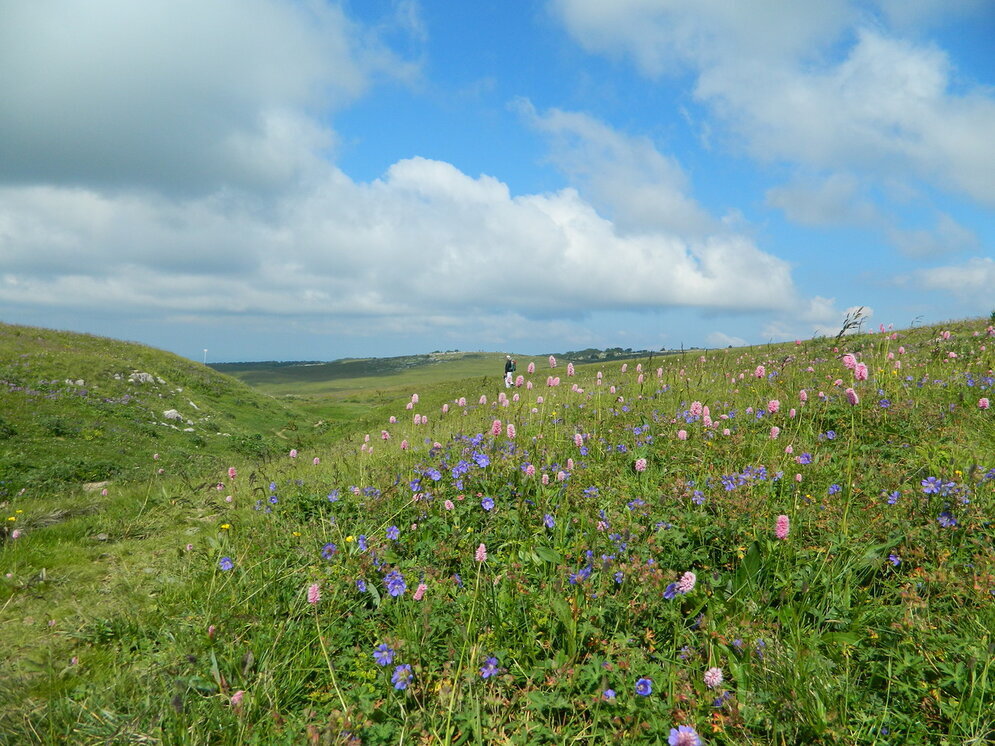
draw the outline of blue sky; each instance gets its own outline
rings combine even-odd
[[[0,2],[0,320],[135,340],[202,360],[318,360],[461,349],[540,353],[590,347],[665,348],[757,343],[837,333],[847,312],[863,305],[873,327],[988,315],[995,307],[995,4],[982,0],[898,0],[729,3],[721,0],[559,0],[536,3],[283,0],[52,0],[46,3]]]

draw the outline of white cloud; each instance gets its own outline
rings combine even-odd
[[[990,310],[993,303],[992,289],[995,285],[995,260],[989,257],[975,257],[962,264],[942,266],[916,272],[914,276],[920,286],[930,290],[940,290],[969,301],[976,313]]]
[[[275,0],[153,0],[137,3],[126,0],[55,0],[43,3],[4,3],[0,35],[0,169],[0,182],[60,183],[113,188],[140,186],[180,193],[206,193],[223,186],[270,190],[283,188],[319,165],[320,151],[334,146],[334,133],[315,116],[355,99],[382,70],[406,76],[410,69],[378,43],[375,36],[352,23],[337,6],[325,3],[288,3]]]
[[[877,179],[915,178],[967,196],[983,205],[995,205],[995,192],[989,186],[995,169],[995,97],[990,90],[960,81],[954,91],[952,66],[946,54],[936,46],[891,36],[857,4],[838,0],[792,4],[778,2],[738,3],[677,1],[665,4],[639,0],[604,3],[597,0],[553,0],[551,8],[575,39],[590,51],[631,56],[646,74],[655,77],[676,68],[689,68],[697,77],[695,95],[713,110],[753,157],[832,171],[850,171]],[[979,9],[978,3],[959,3],[963,12]],[[907,19],[909,23],[925,21],[930,13]],[[839,45],[846,51],[842,59],[834,58]],[[889,12],[894,13],[894,3],[885,3]]]
[[[797,181],[791,184],[769,189],[766,194],[766,204],[783,210],[790,220],[803,225],[820,227],[846,225],[874,225],[882,219],[875,205],[860,196],[860,185],[858,179],[849,174],[835,173],[822,180]]]
[[[357,184],[330,166],[322,179],[276,201],[267,212],[257,211],[253,198],[222,192],[196,199],[104,194],[87,189],[8,187],[0,191],[0,226],[5,280],[0,285],[0,303],[88,309],[133,308],[140,312],[271,314],[306,317],[332,314],[350,318],[393,319],[432,324],[453,316],[494,316],[510,312],[545,318],[604,310],[682,307],[747,310],[789,308],[796,300],[788,266],[738,235],[717,235],[688,241],[668,232],[622,233],[571,188],[552,193],[512,196],[505,184],[487,175],[473,178],[446,163],[417,158],[396,162],[380,180]]]
[[[648,138],[626,135],[585,114],[554,109],[542,114],[535,111],[530,102],[522,100],[516,105],[533,127],[547,135],[552,143],[551,161],[600,209],[605,210],[621,231],[664,230],[684,235],[699,235],[717,231],[718,223],[689,195],[690,187],[687,175],[675,159],[660,152]]]
[[[715,331],[707,335],[706,340],[709,347],[715,348],[730,347],[728,346],[737,347],[744,346],[748,343],[743,338],[729,335],[719,331]]]

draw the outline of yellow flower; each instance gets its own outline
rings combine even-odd
[[[349,543],[353,542],[354,540],[354,536],[350,535],[346,537],[346,542]]]
[[[17,520],[18,519],[14,516],[10,516],[7,520],[13,522]]]
[[[226,523],[225,524],[221,524],[220,528],[223,530],[227,530],[231,528],[230,524]]]
[[[17,514],[22,514],[23,512],[23,510],[22,509],[19,509],[15,510],[16,515]],[[957,473],[960,474],[959,470]]]
[[[301,533],[296,531],[293,531],[292,534],[295,537],[300,537],[301,535]]]

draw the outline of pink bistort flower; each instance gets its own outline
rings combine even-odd
[[[637,472],[644,472],[647,467],[647,460],[644,458],[637,458],[634,464],[634,467]]]
[[[989,399],[986,397],[981,397],[978,402],[978,408],[984,410],[989,409],[990,405]]]
[[[485,562],[487,559],[487,551],[486,547],[484,543],[480,543],[475,553],[475,560],[479,563]]]
[[[790,530],[790,521],[787,515],[782,514],[777,517],[775,527],[775,535],[778,540],[786,540]]]
[[[320,587],[319,583],[313,583],[308,587],[307,594],[307,600],[309,604],[316,605],[320,600],[321,595],[320,592]]]

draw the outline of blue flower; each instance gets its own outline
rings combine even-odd
[[[496,657],[489,657],[485,659],[485,664],[480,669],[481,678],[486,679],[496,675],[499,673],[498,665],[498,661]]]
[[[602,697],[606,701],[613,701],[616,697],[616,692],[612,689],[608,688],[603,691]]]
[[[337,487],[328,493],[327,498],[329,502],[335,502],[339,500],[340,495],[340,491]]]
[[[685,725],[681,725],[676,728],[671,728],[668,740],[669,746],[701,746],[701,741],[700,737],[696,732],[693,727]]]
[[[221,570],[225,571],[229,571],[233,569],[234,565],[233,561],[228,556],[222,558],[219,562],[219,566]]]
[[[397,597],[403,594],[407,587],[403,576],[400,572],[395,570],[387,574],[384,579],[385,586],[390,596]]]
[[[549,529],[555,528],[555,522],[554,517],[550,514],[546,514],[544,517],[544,525]]]
[[[642,696],[649,696],[652,692],[652,681],[648,678],[641,678],[637,680],[635,690],[637,695]]]
[[[336,553],[337,549],[336,545],[333,543],[326,543],[322,549],[321,554],[322,558],[327,560],[332,558],[332,556]]]
[[[489,497],[484,497],[481,501],[481,505],[484,510],[489,511],[493,509],[495,504],[493,498]]]
[[[357,546],[361,552],[365,552],[367,549],[367,537],[364,535],[359,535],[357,538]]]
[[[901,562],[901,558],[897,555],[891,552],[888,557],[888,561],[894,566],[898,566]]]
[[[398,690],[405,690],[414,678],[409,664],[403,664],[396,667],[390,681],[394,684],[394,688]]]
[[[831,484],[828,489],[828,494],[833,495],[839,493],[841,490],[841,486],[838,484]]]
[[[385,643],[382,643],[374,649],[373,656],[376,662],[381,666],[386,666],[392,663],[395,651]]]
[[[938,494],[940,491],[943,484],[941,479],[931,476],[921,481],[923,494]]]
[[[366,593],[367,587],[365,580],[360,578],[355,581],[357,589],[361,593]]]
[[[397,527],[392,525],[387,529],[386,534],[387,539],[396,541],[400,537],[400,532]]]
[[[890,505],[895,505],[900,497],[900,491],[893,491],[888,495],[887,502]]]
[[[949,511],[944,511],[938,516],[937,520],[939,524],[943,527],[953,527],[957,526],[957,522],[953,515]]]

